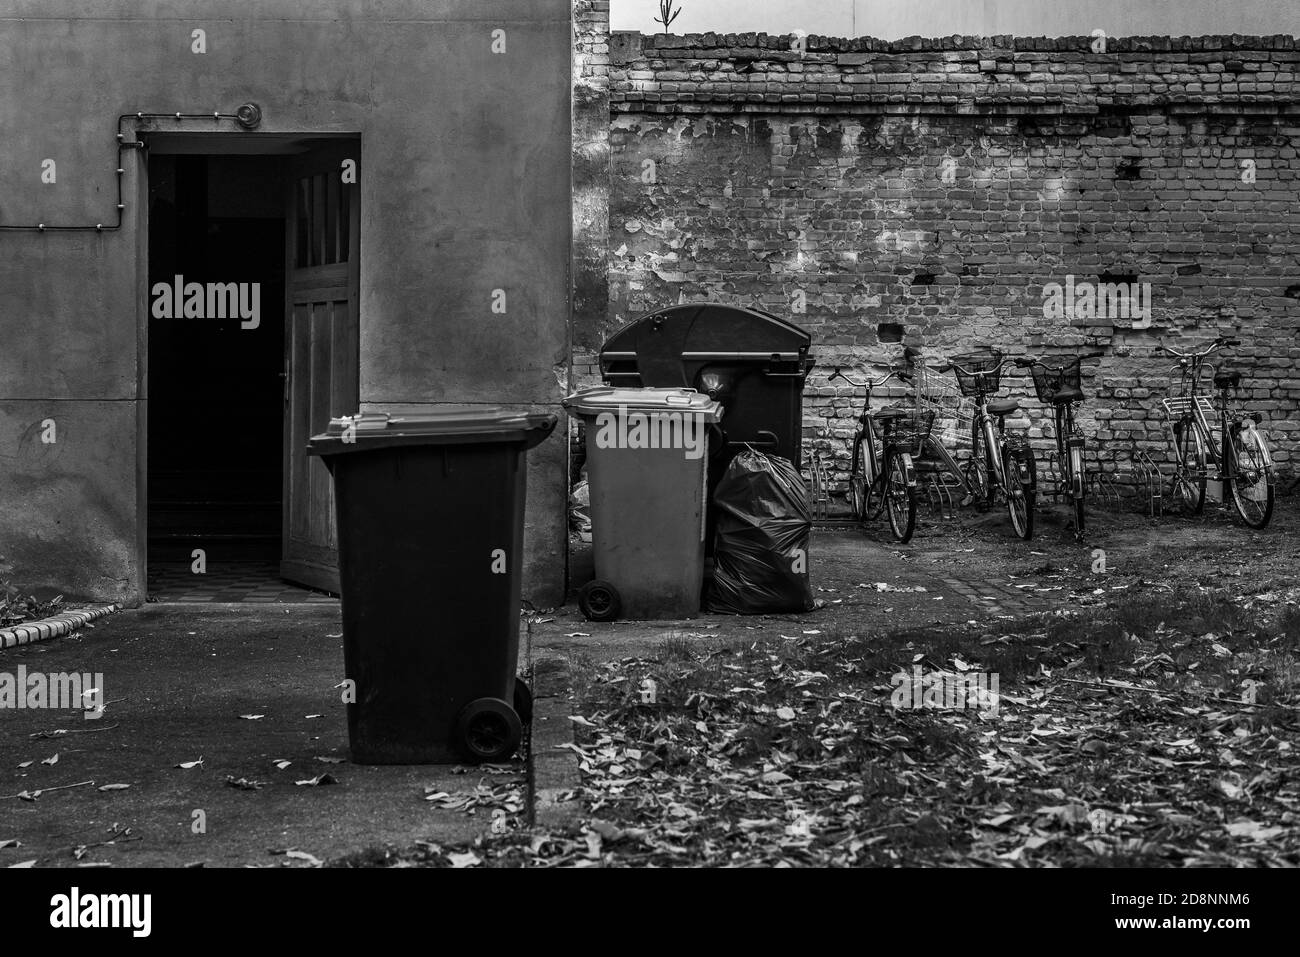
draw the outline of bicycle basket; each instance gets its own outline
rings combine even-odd
[[[964,396],[972,397],[994,393],[999,389],[1002,355],[996,351],[992,352],[954,356],[951,360],[960,391]]]
[[[1032,377],[1038,400],[1049,405],[1060,392],[1068,390],[1082,391],[1081,378],[1081,361],[1078,357],[1065,360],[1060,368],[1053,368],[1039,361],[1035,362],[1031,368]]]
[[[882,425],[883,441],[886,448],[919,456],[923,446],[931,431],[935,416],[934,411],[901,410],[878,413],[875,419]]]

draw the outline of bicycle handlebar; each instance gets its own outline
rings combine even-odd
[[[1161,350],[1175,357],[1182,359],[1199,359],[1203,358],[1222,346],[1236,346],[1241,344],[1241,339],[1219,336],[1199,352],[1180,352],[1170,347],[1161,339],[1159,345]]]
[[[880,364],[871,363],[875,368],[886,370],[886,374],[878,380],[872,380],[858,381],[845,374],[839,367],[835,367],[827,381],[831,381],[837,378],[843,379],[852,386],[856,388],[869,387],[873,389],[878,388],[894,377],[902,379],[909,377],[907,373],[895,366],[887,366]]]
[[[986,373],[990,371],[1000,372],[1002,368],[1011,363],[1022,361],[1013,357],[1005,356],[1001,358],[994,370],[985,370]],[[985,373],[972,373],[956,362],[950,359],[947,366],[943,371],[947,371],[950,369],[958,370],[967,375],[976,375]]]

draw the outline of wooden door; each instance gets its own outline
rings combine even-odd
[[[336,529],[331,478],[319,458],[306,455],[308,438],[325,430],[331,417],[355,414],[359,409],[359,189],[354,176],[343,177],[344,160],[359,162],[359,142],[330,141],[290,160],[287,186],[285,386],[284,391],[284,478],[281,577],[337,593],[339,589]]]

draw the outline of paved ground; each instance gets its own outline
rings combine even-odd
[[[438,809],[422,799],[426,786],[453,793],[474,789],[482,773],[457,774],[449,767],[380,767],[316,761],[347,756],[345,709],[334,686],[343,679],[338,605],[284,607],[174,604],[117,613],[77,638],[62,639],[0,653],[0,671],[102,672],[108,706],[103,719],[87,721],[79,712],[0,710],[0,798],[0,843],[17,838],[23,846],[0,850],[0,866],[36,858],[40,866],[74,866],[73,848],[107,839],[111,825],[131,828],[132,841],[88,851],[83,860],[126,865],[274,865],[287,859],[268,852],[292,847],[325,859],[387,843],[406,847],[419,840],[471,840],[491,823],[463,812]],[[46,792],[31,803],[8,795],[90,780],[96,786]],[[266,782],[261,790],[239,790],[225,784],[228,776]],[[339,783],[313,787],[294,784],[326,772]],[[193,834],[194,811],[206,815],[206,834]],[[99,785],[129,783],[127,790],[98,791]],[[201,758],[204,764],[187,770],[175,766]],[[33,738],[61,728],[69,734]],[[292,762],[282,771],[273,762],[278,758]]]
[[[335,687],[343,677],[338,603],[210,603],[154,604],[108,617],[80,636],[0,652],[0,672],[102,672],[109,706],[103,719],[86,722],[78,712],[0,710],[0,841],[19,839],[21,847],[0,848],[0,866],[35,859],[43,867],[102,862],[120,865],[275,865],[287,859],[269,852],[294,848],[325,860],[379,846],[469,841],[489,828],[485,814],[442,809],[422,800],[426,788],[468,795],[479,785],[524,780],[448,767],[369,767],[315,760],[347,757],[345,711]],[[818,529],[810,546],[811,574],[822,607],[805,615],[740,617],[707,615],[682,622],[585,623],[573,605],[540,616],[522,646],[536,666],[535,779],[539,823],[551,824],[576,810],[563,799],[577,779],[572,753],[560,747],[573,739],[566,685],[568,668],[586,661],[644,654],[668,639],[706,644],[772,635],[883,633],[932,624],[1014,616],[1103,599],[1139,578],[1244,582],[1300,565],[1296,498],[1283,499],[1271,529],[1253,534],[1216,509],[1197,519],[1169,518],[1158,523],[1134,514],[1096,513],[1087,544],[1075,544],[1059,512],[1048,510],[1032,543],[1014,538],[1003,513],[967,514],[958,522],[925,522],[909,546],[896,546],[882,529]],[[107,839],[113,826],[131,829],[132,841],[89,849],[79,863],[73,849]],[[573,583],[579,585],[592,574],[590,552],[574,555]],[[238,790],[225,784],[228,776],[266,782],[259,791]],[[329,772],[339,783],[309,788],[293,783]],[[206,816],[206,834],[193,833],[194,811]],[[11,796],[46,788],[34,802]],[[91,779],[95,786],[47,790]],[[201,758],[204,764],[187,770],[175,766]],[[1107,561],[1105,573],[1093,572],[1099,555]],[[104,784],[129,784],[127,789],[99,791]]]
[[[337,597],[291,584],[280,579],[278,563],[246,561],[214,562],[200,575],[194,573],[190,562],[159,563],[151,561],[148,571],[148,594],[150,602],[281,603],[337,604]]]

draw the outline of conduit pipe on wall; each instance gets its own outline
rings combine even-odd
[[[173,119],[178,122],[187,119],[211,119],[215,122],[233,120],[246,130],[255,129],[260,124],[261,112],[257,104],[245,103],[233,113],[188,113],[184,112],[164,113],[152,113],[138,112],[122,114],[117,118],[116,131],[118,162],[116,170],[117,196],[115,223],[109,225],[102,223],[91,225],[54,225],[43,223],[20,225],[10,225],[0,224],[0,231],[94,231],[99,232],[120,230],[122,223],[123,212],[125,208],[122,192],[122,178],[126,170],[121,158],[124,150],[145,149],[145,143],[138,139],[126,140],[122,122],[131,119],[138,123],[146,120]]]

